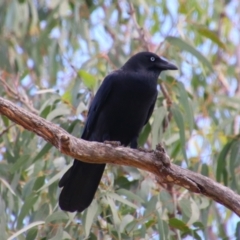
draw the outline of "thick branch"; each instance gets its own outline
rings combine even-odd
[[[26,129],[35,133],[40,136],[53,145],[63,153],[77,159],[91,163],[110,163],[136,167],[150,172],[154,174],[158,182],[170,184],[176,184],[185,188],[192,192],[199,193],[204,195],[225,206],[240,216],[240,196],[238,195],[230,189],[202,175],[180,167],[171,163],[168,156],[162,147],[158,146],[155,152],[147,152],[131,149],[124,147],[114,147],[109,144],[85,141],[74,137],[61,128],[54,124],[34,114],[27,111],[0,97],[0,114],[4,115],[16,123],[22,126]]]

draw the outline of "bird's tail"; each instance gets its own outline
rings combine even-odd
[[[96,191],[100,182],[105,166],[105,164],[93,164],[82,162],[78,160],[74,160],[73,166],[64,174],[59,183],[59,187],[63,187],[59,199],[59,205],[61,209],[67,211],[72,212],[76,211],[81,212],[88,207],[91,203],[94,197]]]

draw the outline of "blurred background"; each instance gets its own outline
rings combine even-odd
[[[0,95],[31,112],[57,124],[76,137],[81,136],[90,101],[104,78],[109,72],[122,66],[129,57],[135,53],[148,50],[155,52],[178,66],[179,71],[164,72],[159,79],[159,97],[153,114],[149,123],[145,126],[139,139],[139,145],[149,149],[154,149],[157,143],[161,142],[174,163],[204,175],[240,193],[240,144],[239,135],[240,119],[239,115],[240,101],[240,0],[170,0],[109,1],[39,0],[0,0]],[[0,116],[0,239],[107,239],[240,239],[240,225],[239,218],[229,210],[203,196],[191,193],[181,187],[168,185],[157,185],[153,175],[136,168],[108,165],[94,200],[89,208],[80,214],[63,212],[58,208],[58,198],[60,191],[58,184],[59,179],[72,163],[72,159],[59,153],[56,149],[40,138],[13,123],[5,117]]]

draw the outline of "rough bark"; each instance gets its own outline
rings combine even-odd
[[[230,189],[211,179],[202,175],[180,167],[170,162],[170,160],[164,149],[159,145],[156,150],[151,152],[141,151],[119,146],[115,146],[111,144],[107,143],[90,142],[79,139],[71,135],[61,128],[54,124],[34,114],[27,111],[0,97],[0,114],[4,115],[14,122],[20,125],[26,129],[35,133],[43,138],[57,148],[61,152],[67,155],[85,162],[94,163],[109,163],[136,167],[150,172],[154,174],[158,182],[170,184],[175,184],[187,189],[192,192],[204,195],[225,206],[240,216],[240,196]]]

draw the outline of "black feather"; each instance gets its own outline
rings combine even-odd
[[[174,65],[167,62],[153,53],[147,52],[141,52],[132,57],[118,70],[110,74],[105,78],[96,95],[90,107],[86,124],[82,135],[82,139],[101,142],[106,140],[113,141],[120,141],[122,145],[126,146],[130,144],[132,148],[137,148],[137,139],[140,132],[143,127],[148,121],[153,111],[157,96],[157,80],[161,71],[171,69],[178,69]],[[105,164],[95,164],[85,163],[78,160],[74,160],[74,164],[63,176],[59,183],[59,187],[63,187],[59,200],[59,204],[62,210],[73,212],[77,211],[81,212],[91,204],[105,168]]]

